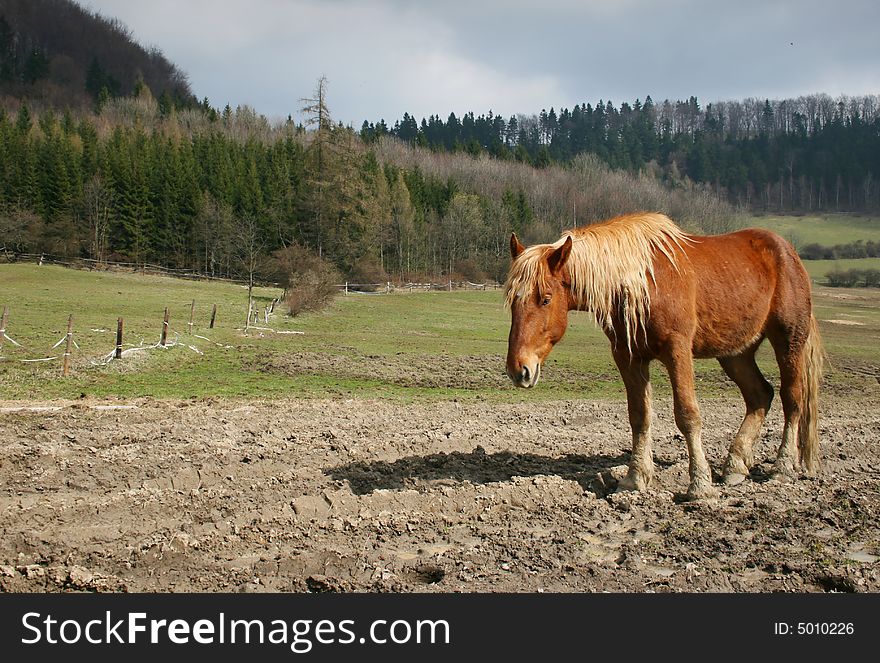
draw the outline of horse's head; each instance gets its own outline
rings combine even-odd
[[[538,245],[525,249],[513,233],[510,242],[511,255],[513,260],[506,285],[506,299],[511,312],[511,324],[506,365],[508,376],[518,387],[534,387],[539,380],[541,367],[555,344],[562,338],[567,327],[571,299],[569,276],[564,268],[571,251],[572,240],[569,236],[559,245]]]

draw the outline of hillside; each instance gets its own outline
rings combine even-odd
[[[406,142],[437,150],[488,153],[500,159],[514,159],[541,167],[551,163],[569,163],[587,151],[614,169],[657,171],[671,186],[678,186],[684,178],[708,186],[732,203],[758,212],[801,213],[880,210],[880,188],[876,182],[880,166],[880,98],[874,95],[832,97],[824,93],[779,100],[752,98],[701,105],[696,98],[654,103],[650,97],[617,107],[609,101],[541,111],[541,115],[503,117],[466,112],[460,119],[452,112],[445,123],[438,115],[419,122],[407,113],[392,125],[364,123],[360,133],[365,140],[375,140],[388,133]]]
[[[529,165],[412,148],[389,138],[367,146],[349,129],[330,124],[315,133],[290,125],[271,128],[245,108],[213,118],[199,108],[162,116],[154,99],[125,99],[110,101],[99,115],[32,112],[23,106],[16,114],[0,115],[0,248],[12,253],[39,253],[195,269],[216,276],[242,275],[244,246],[257,246],[266,255],[297,243],[330,260],[350,280],[361,284],[403,279],[503,280],[509,260],[507,241],[513,229],[526,242],[553,240],[563,228],[643,208],[666,212],[691,231],[719,232],[739,224],[736,211],[700,188],[682,187],[672,190],[649,176],[615,172],[587,156],[568,167],[533,168]]]
[[[71,0],[0,0],[0,251],[6,261],[21,253],[44,253],[57,257],[157,264],[219,276],[245,276],[248,271],[276,283],[285,276],[275,273],[288,246],[300,245],[331,261],[345,278],[357,283],[428,279],[503,280],[508,266],[507,239],[513,230],[527,243],[554,240],[562,229],[637,210],[662,210],[691,232],[720,233],[742,225],[747,202],[731,195],[722,178],[694,175],[691,148],[706,137],[710,118],[693,104],[693,122],[670,123],[670,149],[660,155],[656,121],[663,113],[649,105],[618,114],[606,105],[608,120],[581,127],[563,112],[561,125],[551,108],[544,132],[510,132],[511,123],[493,121],[497,136],[465,139],[480,121],[443,124],[454,139],[436,142],[409,118],[390,132],[357,132],[330,119],[322,77],[305,121],[310,131],[292,121],[272,123],[249,106],[219,110],[194,102],[184,75],[155,48],[146,51],[120,22],[92,13]],[[871,209],[879,190],[873,177],[841,179],[829,171],[815,187],[816,214],[833,206],[828,182],[834,182],[834,205],[861,200]],[[816,122],[814,129],[839,128],[835,145],[847,146],[865,131],[875,140],[880,118],[843,109]],[[811,191],[809,182],[790,169],[787,178],[754,180],[747,188],[789,213],[796,189]],[[609,140],[639,126],[641,139],[630,145],[640,159],[614,160],[615,146],[584,139],[559,152],[562,142],[595,130]],[[725,170],[729,144],[720,154],[705,153],[707,162]],[[869,140],[860,167],[872,167],[876,156]],[[768,106],[764,139],[775,135],[770,123],[772,107]],[[742,136],[743,140],[769,145],[759,134]],[[530,149],[539,149],[546,158],[532,158]]]
[[[157,99],[165,95],[178,106],[193,105],[194,99],[185,75],[156,48],[145,48],[136,42],[130,31],[119,21],[93,13],[71,0],[0,0],[0,100],[5,107],[10,107],[10,100],[26,99],[30,102],[57,108],[83,108],[92,106],[102,97],[130,96],[142,82]]]

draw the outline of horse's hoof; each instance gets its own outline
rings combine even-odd
[[[791,483],[796,480],[796,475],[790,472],[780,471],[773,471],[770,476],[769,481],[773,482],[784,483]]]
[[[646,478],[641,475],[633,476],[629,473],[618,481],[616,492],[625,491],[646,491],[651,482],[651,477]]]
[[[785,459],[781,462],[778,458],[772,469],[769,480],[781,483],[790,483],[798,479],[798,473],[793,463]]]
[[[735,486],[739,485],[745,481],[748,475],[736,472],[730,472],[724,474],[722,478],[724,485],[729,486]]]
[[[704,485],[691,485],[688,490],[685,497],[687,501],[693,501],[715,499],[720,496],[720,491],[712,485]]]
[[[726,459],[722,473],[727,485],[736,485],[742,482],[749,474],[749,469],[752,463],[747,461],[737,454],[731,452]],[[733,483],[728,483],[727,476],[738,476],[740,477]]]

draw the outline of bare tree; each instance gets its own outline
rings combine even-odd
[[[90,251],[92,258],[100,263],[104,262],[111,220],[112,191],[104,186],[100,176],[96,174],[85,185],[83,194],[87,221],[89,226],[90,245]]]
[[[230,207],[222,203],[208,193],[204,193],[202,199],[198,217],[198,228],[199,240],[203,243],[204,257],[204,272],[212,276],[222,273],[227,276],[229,272],[229,263],[232,251],[231,243],[233,239],[233,213]]]
[[[322,75],[318,80],[313,97],[299,99],[302,103],[306,104],[300,111],[306,116],[305,123],[306,127],[315,127],[319,135],[330,127],[331,123],[330,113],[326,101],[326,90],[328,83],[326,76]]]
[[[19,209],[12,209],[8,211],[0,212],[0,252],[22,252],[36,243],[36,239],[42,235],[43,223],[39,216],[31,211]]]
[[[332,122],[326,99],[327,78],[323,74],[319,79],[312,97],[299,100],[305,104],[300,111],[305,117],[304,125],[314,129],[309,150],[314,159],[313,177],[310,182],[314,192],[310,206],[315,218],[315,226],[317,233],[315,244],[319,257],[323,255],[328,223],[328,191],[330,177],[327,171],[327,151],[331,142]]]
[[[237,259],[243,275],[247,276],[248,294],[248,302],[247,319],[245,329],[249,329],[253,308],[253,290],[255,282],[255,277],[264,258],[264,252],[266,243],[256,218],[252,215],[246,214],[239,220],[236,233],[237,249]]]

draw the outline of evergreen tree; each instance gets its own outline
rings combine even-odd
[[[35,48],[30,53],[25,63],[23,74],[23,81],[28,84],[33,84],[48,77],[49,73],[49,60],[44,51]]]

